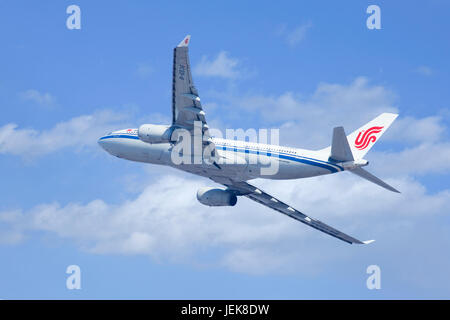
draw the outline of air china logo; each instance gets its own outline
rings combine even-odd
[[[380,133],[383,128],[382,126],[380,127],[375,126],[370,128],[366,130],[362,130],[362,131],[358,133],[358,135],[355,141],[355,147],[360,150],[367,148],[370,143],[374,143],[375,142],[377,138],[376,138],[375,134]]]

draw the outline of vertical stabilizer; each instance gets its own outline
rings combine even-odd
[[[330,147],[320,150],[323,154],[328,154],[328,161],[338,162],[345,169],[359,176],[388,190],[399,193],[400,192],[383,181],[362,168],[362,166],[368,165],[368,161],[363,159],[364,156],[398,116],[397,114],[388,113],[384,113],[347,136],[346,135],[343,127],[334,127],[333,132],[332,143]]]
[[[375,143],[389,127],[394,121],[397,118],[398,114],[388,113],[383,113],[376,118],[371,121],[358,129],[352,133],[347,137],[353,156],[356,160],[358,159],[362,159],[365,155],[372,147]]]

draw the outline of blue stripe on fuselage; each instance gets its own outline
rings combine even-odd
[[[326,169],[333,173],[345,170],[341,166],[334,164],[329,163],[324,161],[312,158],[305,157],[297,155],[293,155],[284,153],[278,153],[278,155],[272,151],[268,152],[257,149],[255,150],[251,150],[247,148],[243,149],[239,149],[235,147],[229,147],[221,145],[216,145],[216,147],[221,149],[225,151],[231,151],[245,153],[259,154],[268,156],[272,156],[277,157],[281,159],[289,160],[306,164],[321,167]]]
[[[229,151],[245,153],[259,154],[268,156],[272,156],[291,161],[298,162],[310,165],[324,168],[328,170],[333,173],[344,170],[341,166],[320,160],[317,159],[283,153],[278,153],[272,151],[268,152],[257,149],[253,150],[246,148],[243,149],[232,146],[229,147],[221,145],[216,145],[217,148],[222,150]],[[121,134],[117,134],[115,135],[110,135],[102,137],[98,140],[113,138],[126,138],[131,139],[140,140],[138,136]]]
[[[109,139],[110,138],[123,138],[134,139],[139,140],[139,137],[137,136],[121,134],[117,134],[115,135],[111,135],[105,136],[100,138],[99,140]]]

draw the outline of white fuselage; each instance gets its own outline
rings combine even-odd
[[[315,151],[294,148],[232,140],[212,138],[220,157],[226,160],[216,166],[202,162],[198,164],[174,164],[171,157],[173,144],[167,143],[160,143],[152,144],[141,141],[137,134],[137,129],[126,129],[113,132],[100,138],[99,143],[101,147],[114,156],[128,160],[163,165],[169,166],[204,177],[223,177],[228,179],[247,180],[258,178],[273,179],[295,179],[323,175],[343,171],[343,167],[335,163],[328,161],[328,154]],[[268,174],[260,169],[270,167],[276,168]]]

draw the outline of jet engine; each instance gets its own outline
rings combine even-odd
[[[237,197],[234,193],[224,189],[220,188],[210,188],[204,187],[206,188],[200,188],[197,193],[197,198],[199,202],[205,205],[210,206],[234,206],[237,202]]]
[[[172,131],[170,126],[166,125],[144,124],[139,127],[138,132],[138,137],[143,141],[151,144],[158,143],[166,143],[170,142]]]

